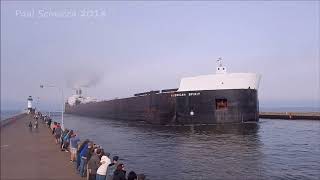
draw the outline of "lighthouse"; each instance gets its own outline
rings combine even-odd
[[[32,100],[33,102],[32,96],[29,96],[27,100],[28,100],[27,103],[28,112],[29,114],[32,113],[33,109],[32,111]]]

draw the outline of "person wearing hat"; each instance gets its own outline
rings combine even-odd
[[[111,165],[111,160],[109,158],[107,153],[105,156],[104,154],[101,158],[101,162],[100,160],[101,165],[99,167],[97,171],[96,178],[96,180],[106,180],[107,170],[110,163]]]
[[[118,163],[119,158],[118,156],[114,156],[113,159],[112,163],[110,164],[109,165],[107,169],[107,180],[112,180],[113,178],[113,174],[117,167],[119,163],[119,161]]]

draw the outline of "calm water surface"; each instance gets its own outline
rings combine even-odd
[[[1,110],[0,117],[0,119],[1,121],[14,116],[20,114],[24,112],[21,110]]]
[[[119,155],[127,170],[133,170],[139,173],[143,173],[147,175],[148,179],[156,180],[165,179],[175,180],[188,179],[316,179],[320,179],[320,121],[299,121],[277,120],[262,120],[257,124],[222,126],[205,125],[201,126],[157,126],[147,125],[142,122],[135,123],[131,123],[120,121],[99,119],[75,116],[69,115],[65,115],[65,126],[77,131],[82,139],[88,138],[103,146],[105,150],[113,155]]]

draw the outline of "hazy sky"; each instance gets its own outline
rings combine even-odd
[[[215,73],[216,59],[222,56],[229,72],[256,72],[262,75],[259,92],[260,106],[308,106],[314,107],[320,105],[320,64],[319,60],[320,36],[320,5],[319,1],[296,1],[228,2],[212,1],[196,2],[192,1],[178,2],[109,2],[61,2],[5,2],[1,1],[1,109],[21,109],[26,107],[26,98],[32,94],[42,107],[58,108],[61,98],[58,90],[50,88],[40,89],[39,85],[43,83],[63,87],[66,97],[72,95],[72,85],[90,83],[93,87],[84,89],[85,94],[102,99],[112,99],[116,97],[128,97],[135,93],[152,90],[178,87],[182,77]]]

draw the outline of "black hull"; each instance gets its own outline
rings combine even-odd
[[[141,96],[98,102],[70,106],[66,103],[66,113],[74,114],[84,116],[103,118],[120,119],[134,121],[138,121],[142,120],[154,124],[213,124],[253,122],[257,122],[259,118],[259,111],[257,90],[252,89],[237,89],[233,90],[219,90],[201,91],[179,92],[158,93],[154,92]]]
[[[241,89],[237,90],[221,90],[209,91],[191,92],[187,92],[177,93],[183,96],[176,96],[176,122],[180,124],[202,124],[200,123],[209,124],[231,123],[256,122],[259,120],[259,113],[258,98],[257,91],[253,89]],[[219,100],[225,102],[224,107],[218,107]],[[191,116],[191,110],[194,113]]]

